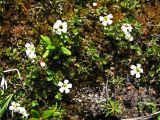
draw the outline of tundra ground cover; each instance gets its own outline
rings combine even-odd
[[[160,82],[159,77],[160,67],[159,63],[160,57],[160,48],[159,44],[160,38],[160,4],[158,0],[84,0],[0,0],[0,77],[1,81],[0,96],[0,118],[3,120],[42,120],[50,119],[59,120],[87,120],[120,119],[142,117],[158,117],[158,114],[152,115],[159,111],[159,98],[160,100],[159,90]]]

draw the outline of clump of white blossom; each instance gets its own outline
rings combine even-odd
[[[128,41],[133,41],[134,38],[133,38],[131,34],[133,27],[132,28],[131,24],[123,24],[121,27],[121,28],[125,35],[125,39],[130,40]]]
[[[27,118],[29,114],[28,115],[25,108],[20,106],[20,104],[13,101],[11,104],[11,106],[9,106],[9,110],[11,110],[13,115],[13,113],[18,113],[24,115],[22,116],[23,118],[26,117]]]
[[[62,20],[57,20],[55,24],[53,26],[53,32],[56,32],[56,34],[61,35],[62,33],[66,33],[67,31],[67,22],[62,22]]]
[[[60,87],[59,91],[62,93],[65,92],[65,93],[69,93],[70,92],[69,88],[72,88],[72,84],[70,83],[69,82],[66,78],[64,81],[64,83],[60,81],[58,84],[59,88]]]
[[[132,76],[134,76],[135,74],[136,78],[140,78],[140,74],[143,73],[143,69],[141,68],[141,64],[137,63],[136,67],[135,65],[131,65],[130,69],[131,68],[130,74],[131,73]]]
[[[109,14],[105,16],[100,16],[99,19],[102,23],[104,26],[110,25],[114,22],[111,20],[113,17],[113,15],[111,14]]]
[[[34,43],[27,43],[25,44],[26,50],[26,54],[28,57],[28,58],[32,59],[36,58],[35,49],[34,45],[32,44]]]

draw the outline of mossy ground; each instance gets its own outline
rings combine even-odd
[[[60,65],[53,65],[56,63],[49,63],[53,67],[59,67],[58,69],[63,70],[63,76],[71,78],[74,86],[70,94],[64,97],[63,104],[67,109],[67,119],[72,120],[80,120],[86,117],[85,119],[93,119],[93,114],[89,109],[88,113],[91,118],[87,118],[84,112],[86,103],[88,101],[80,101],[85,103],[83,105],[72,101],[72,98],[77,97],[77,92],[81,93],[80,99],[84,98],[81,96],[85,93],[87,98],[86,87],[88,87],[88,90],[92,90],[91,88],[96,86],[99,87],[106,81],[103,75],[106,72],[109,82],[108,89],[109,87],[109,96],[120,101],[123,113],[120,117],[123,118],[129,118],[151,114],[150,108],[139,110],[137,106],[137,101],[146,102],[156,102],[158,111],[159,109],[159,102],[160,98],[159,89],[159,83],[155,80],[160,79],[158,75],[153,78],[145,77],[150,80],[137,83],[127,78],[128,74],[127,73],[129,69],[126,66],[126,60],[131,59],[137,61],[141,60],[144,65],[144,71],[146,71],[143,76],[148,75],[148,70],[154,65],[159,64],[159,59],[154,56],[144,57],[139,56],[127,49],[123,48],[117,51],[117,45],[113,41],[107,40],[108,38],[103,34],[102,27],[96,22],[100,19],[94,13],[99,6],[107,7],[114,17],[114,22],[124,19],[125,9],[121,10],[114,4],[110,4],[103,1],[97,2],[98,6],[96,7],[92,7],[92,1],[85,1],[81,2],[77,0],[60,0],[56,2],[51,0],[9,0],[2,4],[3,12],[1,12],[0,21],[0,66],[3,70],[10,68],[17,68],[17,65],[21,67],[22,76],[25,78],[25,73],[26,65],[21,61],[25,59],[25,54],[17,53],[10,55],[6,52],[13,53],[13,48],[19,49],[23,48],[26,42],[32,42],[35,46],[39,44],[40,40],[40,35],[46,35],[50,36],[52,33],[49,28],[53,26],[54,22],[58,19],[62,19],[68,21],[72,19],[83,19],[83,25],[77,25],[80,37],[78,36],[73,37],[73,40],[80,44],[72,48],[72,53],[76,58],[76,62],[68,67],[70,69],[66,70]],[[142,49],[146,50],[146,46],[149,46],[150,40],[155,37],[160,38],[160,3],[158,0],[152,1],[139,0],[140,7],[137,8],[130,12],[129,17],[133,17],[139,21],[142,27],[141,32],[142,34],[138,36],[137,41]],[[107,63],[103,67],[104,72],[99,68],[96,62],[90,63],[90,56],[85,56],[84,52],[88,46],[92,46],[93,42],[101,57],[106,57]],[[116,77],[121,75],[122,81]],[[63,59],[59,61],[63,64]],[[115,82],[111,82],[113,77]],[[45,100],[49,102],[49,97]],[[9,74],[8,79],[12,78]],[[42,103],[41,107],[43,108],[43,100]],[[37,91],[41,89],[37,87]],[[34,98],[34,95],[29,95]],[[102,119],[101,117],[96,119]]]

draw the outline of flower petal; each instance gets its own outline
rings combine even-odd
[[[56,32],[56,33],[60,35],[62,32],[59,28]]]
[[[62,87],[58,90],[62,93],[64,92],[64,88]]]
[[[128,28],[128,31],[131,32],[133,28],[132,29],[131,24]]]
[[[13,110],[13,106],[9,106],[9,110]]]
[[[32,43],[30,43],[30,48],[33,49],[34,49],[34,44]]]
[[[67,28],[67,22],[63,22],[62,25],[64,28]]]
[[[110,14],[106,16],[110,19],[114,17],[112,16],[114,15]]]
[[[101,23],[105,26],[107,26],[108,23],[105,21],[104,21]]]
[[[121,28],[122,30],[125,34],[127,33],[127,29],[123,24]]]
[[[113,22],[112,20],[108,20],[107,22],[110,26]]]
[[[102,17],[101,15],[99,18],[100,21],[103,21],[104,19],[103,15]]]
[[[30,47],[30,43],[26,43],[25,46],[26,48]]]
[[[72,84],[71,83],[67,85],[67,88],[72,88]]]
[[[136,73],[136,78],[140,78],[140,73]]]
[[[68,84],[69,82],[66,78],[64,81],[65,84]]]
[[[56,24],[61,25],[62,23],[62,21],[61,20],[57,20],[56,23]]]
[[[134,70],[131,70],[130,72],[132,76],[136,74]]]
[[[22,114],[26,112],[25,108],[23,107],[18,107],[19,112]]]
[[[60,87],[64,85],[63,84],[61,81],[58,83],[58,87],[59,85]]]
[[[143,73],[143,69],[140,69],[140,72]]]
[[[136,70],[136,66],[135,65],[131,65],[131,67],[130,68],[134,70],[135,68]]]
[[[133,41],[134,39],[131,35],[129,38],[129,41]]]
[[[53,26],[54,31],[55,30],[59,28],[59,24],[55,23]]]
[[[70,91],[70,90],[66,88],[65,91],[65,93],[69,93]]]
[[[17,104],[13,101],[11,104],[13,106]]]
[[[63,27],[62,32],[65,33],[67,32],[67,28],[65,27]]]
[[[36,58],[36,54],[33,52],[31,52],[28,57],[31,59]]]
[[[32,51],[30,49],[26,49],[26,55],[29,56],[29,55]]]
[[[141,64],[137,63],[137,68],[141,68]]]

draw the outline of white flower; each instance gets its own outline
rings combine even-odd
[[[25,117],[28,117],[29,114],[27,114],[26,109],[23,107],[19,107],[18,110],[19,108],[19,113],[23,115],[23,119]]]
[[[69,82],[66,78],[64,81],[64,83],[60,82],[59,81],[58,86],[60,86],[59,92],[60,91],[62,94],[65,90],[65,93],[69,93],[70,92],[69,88],[72,88],[72,84],[70,83]]]
[[[66,33],[67,31],[67,22],[62,22],[61,20],[57,20],[55,24],[53,26],[53,31],[60,35],[62,34],[60,33]]]
[[[132,69],[130,72],[132,76],[135,75],[136,75],[136,78],[140,78],[140,73],[143,73],[143,69],[141,68],[141,64],[138,63],[137,66],[133,65],[132,64],[130,68]]]
[[[129,33],[132,32],[133,26],[132,28],[131,24],[123,24],[121,27],[122,30],[126,35],[129,31]]]
[[[103,17],[104,16],[100,16],[99,20],[101,21],[104,26],[111,25],[113,21],[111,20],[113,17],[113,15],[111,14],[108,15]]]
[[[121,27],[121,28],[125,35],[125,39],[130,40],[128,41],[133,41],[134,38],[131,36],[130,32],[132,32],[133,26],[132,28],[131,24],[123,24]]]
[[[95,7],[97,6],[97,3],[95,2],[91,4]]]
[[[5,76],[3,76],[2,75],[1,86],[3,90],[6,89],[7,89],[7,82],[4,77]]]
[[[19,112],[20,103],[19,105],[19,103],[15,103],[14,100],[11,104],[11,107],[10,105],[9,110],[13,111],[14,112]]]
[[[43,69],[46,65],[45,62],[41,61],[40,64],[40,65]]]
[[[32,59],[36,58],[35,49],[34,45],[31,43],[27,43],[25,44],[26,50],[26,55],[31,59]]]
[[[19,113],[23,115],[23,119],[24,117],[28,117],[29,113],[28,115],[24,107],[20,107],[20,104],[13,101],[11,104],[11,106],[9,106],[9,110],[13,111],[12,112],[12,115],[14,111],[15,112]]]

